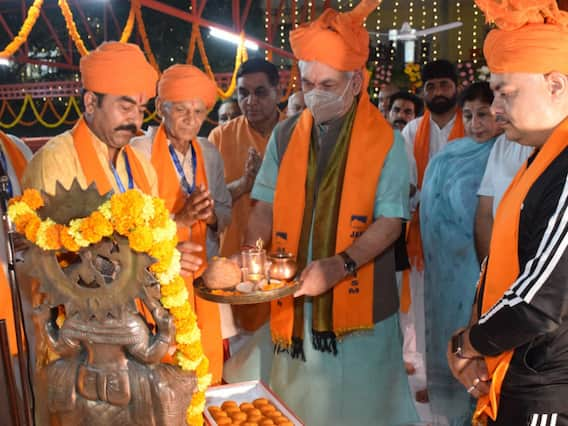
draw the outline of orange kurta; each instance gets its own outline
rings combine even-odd
[[[255,148],[263,157],[270,135],[263,136],[251,127],[245,116],[241,116],[232,120],[223,126],[216,127],[209,135],[209,140],[217,146],[223,158],[225,169],[225,179],[227,183],[234,181],[242,176],[250,147]],[[231,223],[222,236],[220,251],[221,256],[230,256],[239,252],[244,240],[252,205],[253,205],[249,193],[243,195],[233,203],[232,208]],[[242,328],[249,331],[253,331],[257,329],[269,319],[270,311],[270,303],[250,305],[232,305],[235,322]]]
[[[251,127],[245,116],[241,116],[232,120],[225,125],[214,129],[209,136],[209,140],[220,150],[225,166],[225,179],[227,183],[239,179],[243,174],[249,148],[255,148],[263,157],[270,135],[263,136]],[[239,252],[244,239],[252,204],[250,194],[245,194],[233,202],[231,223],[222,237],[220,252],[221,256],[229,256]]]

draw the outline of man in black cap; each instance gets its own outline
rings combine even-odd
[[[416,370],[413,386],[419,401],[426,402],[428,397],[425,391],[426,383],[424,364],[425,340],[424,290],[423,260],[420,241],[420,229],[418,210],[422,180],[429,160],[451,140],[465,136],[461,114],[457,106],[457,71],[454,65],[445,59],[426,63],[421,72],[424,85],[423,96],[426,108],[424,115],[409,122],[402,131],[406,144],[410,167],[411,201],[412,218],[408,225],[409,229],[407,240],[407,246],[410,264],[410,269],[404,272],[401,306],[401,324],[404,335],[404,359],[407,364],[412,364]]]

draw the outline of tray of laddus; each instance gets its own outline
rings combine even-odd
[[[249,381],[232,384],[211,387],[206,392],[206,407],[204,413],[206,424],[213,426],[219,425],[260,426],[301,426],[305,424],[286,406],[282,400],[260,381]]]

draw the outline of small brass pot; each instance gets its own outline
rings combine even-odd
[[[270,278],[286,281],[292,280],[295,276],[297,272],[298,267],[296,261],[291,253],[286,253],[283,249],[279,249],[276,253],[269,254],[269,261],[271,262],[270,269]]]

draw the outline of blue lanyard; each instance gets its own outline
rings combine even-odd
[[[124,150],[123,152],[124,160],[125,162],[125,166],[128,178],[128,189],[134,189],[134,184],[132,176],[131,169],[129,161],[128,156]],[[120,193],[124,193],[126,191],[118,173],[112,163],[109,163],[114,176],[116,182],[119,188]]]
[[[13,188],[11,180],[9,174],[7,161],[4,153],[2,149],[0,149],[0,159],[3,169],[6,174],[8,178],[8,185],[7,192],[8,190],[8,195],[11,199],[13,196]]]
[[[195,187],[196,161],[196,154],[193,147],[193,143],[190,143],[190,152],[192,164],[192,171],[193,175],[192,184],[190,185],[186,178],[183,168],[179,160],[174,148],[172,144],[169,144],[169,152],[175,167],[180,178],[180,182],[183,189],[186,194],[190,195],[194,191]]]

